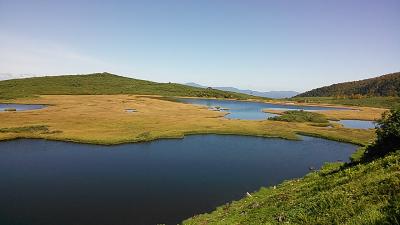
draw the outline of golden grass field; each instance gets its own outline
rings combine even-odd
[[[330,120],[370,120],[370,121],[379,119],[381,116],[383,112],[388,111],[385,109],[380,108],[360,107],[347,107],[345,108],[350,108],[355,110],[329,110],[319,111],[317,112],[324,115]],[[277,114],[281,114],[285,111],[283,110],[265,109],[264,112],[272,113]]]
[[[97,144],[116,144],[132,142],[147,141],[163,138],[179,138],[189,134],[228,134],[249,135],[269,137],[279,137],[289,139],[298,139],[297,134],[305,134],[364,145],[371,141],[375,138],[373,130],[347,129],[336,125],[332,128],[312,126],[312,124],[262,120],[264,121],[255,121],[233,120],[224,118],[224,112],[210,111],[205,107],[168,101],[155,98],[151,96],[127,95],[48,95],[35,98],[14,100],[12,102],[16,103],[49,104],[47,108],[37,110],[13,112],[0,112],[0,140],[8,140],[18,138],[39,138]],[[371,119],[379,117],[381,111],[371,108],[357,108],[361,111],[354,111],[352,115],[349,111],[328,111],[323,113],[333,118]],[[136,109],[138,112],[128,113],[124,109]]]

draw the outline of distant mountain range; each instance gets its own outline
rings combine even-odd
[[[373,78],[356,81],[347,82],[335,84],[332,85],[314,89],[310,91],[305,92],[296,96],[297,97],[324,97],[347,96],[357,95],[368,96],[400,96],[400,72],[388,74]]]
[[[299,94],[299,92],[293,91],[273,91],[263,92],[251,90],[244,90],[233,87],[211,87],[211,88],[224,91],[234,92],[239,93],[256,96],[271,98],[289,98],[295,96]],[[204,86],[196,83],[190,82],[189,83],[185,83],[185,85],[201,88],[209,88],[206,86]]]

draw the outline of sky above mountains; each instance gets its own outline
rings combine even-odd
[[[400,0],[343,0],[329,1],[311,0],[297,1],[213,0],[195,1],[190,0],[148,1],[38,1],[0,0],[0,78],[40,75],[79,74],[105,71],[131,77],[162,82],[193,82],[216,86],[227,86],[264,91],[271,90],[288,90],[303,91],[328,84],[372,77],[400,70]]]

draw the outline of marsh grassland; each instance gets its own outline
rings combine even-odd
[[[363,145],[374,139],[374,132],[369,130],[347,129],[339,127],[330,128],[313,126],[308,123],[285,122],[279,121],[256,121],[232,120],[224,118],[225,113],[221,112],[210,111],[205,107],[186,104],[161,99],[156,96],[130,95],[44,95],[36,98],[13,100],[9,102],[18,103],[45,104],[50,106],[40,110],[17,112],[0,112],[0,140],[6,140],[20,138],[39,138],[97,144],[115,144],[155,140],[161,138],[181,138],[185,135],[194,134],[206,134],[210,133],[248,135],[270,137],[279,137],[289,139],[298,139],[297,134],[304,134]],[[378,111],[363,109],[354,114],[360,117],[378,116]],[[128,113],[125,109],[135,109],[136,112]],[[346,111],[336,113],[344,116]]]
[[[372,121],[376,120],[380,118],[383,112],[387,111],[388,110],[383,108],[363,107],[349,107],[354,110],[330,110],[318,111],[318,113],[323,115],[327,117],[327,119],[332,120],[361,120]],[[282,115],[285,111],[283,110],[265,109],[264,112]]]

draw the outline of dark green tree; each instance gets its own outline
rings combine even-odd
[[[386,155],[388,153],[393,152],[400,149],[400,108],[396,108],[398,109],[393,109],[389,112],[385,112],[380,120],[377,121],[376,130],[377,138],[374,144],[367,148],[367,151],[365,156],[369,159]]]

